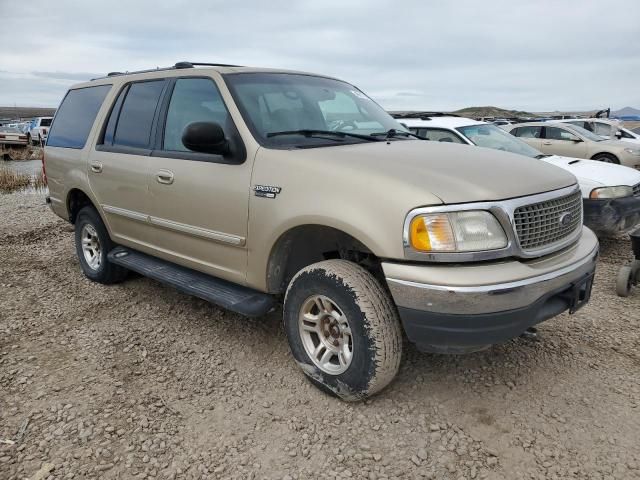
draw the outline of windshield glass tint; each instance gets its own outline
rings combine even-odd
[[[571,124],[564,124],[567,128],[588,139],[592,141],[596,141],[596,142],[604,140],[603,139],[603,138],[581,127]]]
[[[336,145],[336,137],[322,137],[321,133],[307,137],[300,135],[284,135],[269,137],[269,135],[277,132],[303,130],[318,130],[366,135],[390,130],[407,131],[377,104],[352,85],[336,80],[308,75],[275,73],[245,73],[226,75],[225,79],[249,127],[260,143],[271,146],[307,146]],[[351,137],[343,137],[342,142],[347,143],[362,142],[363,140]]]
[[[506,151],[531,157],[536,157],[542,153],[502,129],[493,125],[474,125],[470,126],[456,128],[473,143],[478,146]]]

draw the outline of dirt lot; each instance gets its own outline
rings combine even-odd
[[[49,212],[40,194],[0,195],[0,478],[272,478],[301,479],[326,478],[539,479],[640,479],[640,292],[627,299],[616,298],[612,284],[617,269],[632,255],[626,239],[604,242],[592,303],[573,316],[564,315],[540,326],[540,342],[518,339],[481,353],[461,357],[420,354],[410,346],[396,382],[373,400],[358,404],[346,404],[323,395],[305,380],[288,353],[278,312],[256,320],[247,320],[144,278],[132,278],[122,285],[106,287],[89,282],[81,275],[72,242],[72,228]]]

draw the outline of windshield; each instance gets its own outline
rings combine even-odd
[[[42,118],[40,122],[40,126],[46,127],[44,126],[50,126],[52,121],[52,119],[50,118]]]
[[[530,146],[528,144],[506,132],[502,129],[493,125],[487,124],[482,124],[456,128],[473,143],[478,146],[506,151],[534,158],[542,155],[541,152]]]
[[[242,73],[225,75],[225,80],[249,128],[260,143],[267,146],[284,148],[325,146],[346,143],[359,143],[368,141],[371,134],[385,132],[393,129],[402,133],[408,131],[372,100],[355,87],[344,82],[326,78],[300,74],[272,73]],[[336,132],[342,135],[322,135],[322,132]]]
[[[578,134],[592,141],[596,141],[597,142],[605,140],[594,133],[574,124],[563,123],[562,125],[573,131]]]

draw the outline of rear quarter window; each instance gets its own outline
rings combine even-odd
[[[99,86],[70,90],[65,97],[57,111],[48,136],[47,146],[77,149],[84,148],[89,134],[94,123],[98,112],[104,100],[112,85],[99,85]]]

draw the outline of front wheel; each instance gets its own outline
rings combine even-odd
[[[601,153],[603,154],[594,155],[593,160],[601,161],[607,163],[618,164],[620,163],[616,156],[606,153]]]
[[[397,312],[389,295],[369,272],[354,263],[343,260],[328,260],[311,265],[301,270],[291,281],[286,293],[284,305],[284,325],[293,356],[311,382],[325,392],[348,401],[354,401],[364,399],[380,391],[392,381],[398,371],[402,354],[402,336],[400,323]]]

